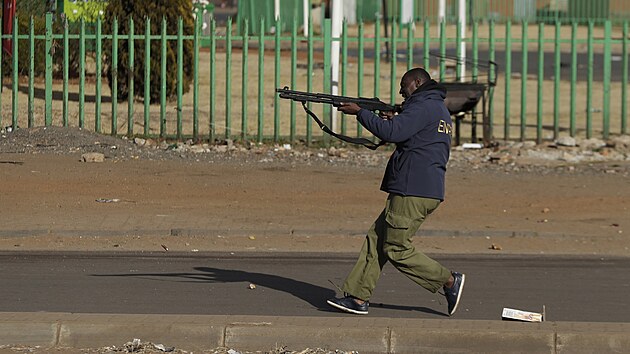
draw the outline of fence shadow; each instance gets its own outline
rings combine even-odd
[[[35,98],[44,100],[46,90],[38,87],[33,88]],[[78,92],[72,92],[68,91],[68,102],[79,102],[80,96]],[[63,91],[53,90],[52,93],[52,97],[53,101],[63,101]],[[96,95],[84,94],[84,103],[96,103]],[[110,95],[101,95],[101,103],[111,103],[112,100]],[[18,91],[24,94],[28,94],[29,92],[28,86],[18,86]],[[10,89],[12,88],[7,86],[5,89]]]

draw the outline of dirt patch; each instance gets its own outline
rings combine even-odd
[[[267,251],[356,252],[367,230],[384,205],[386,195],[378,190],[384,167],[391,150],[372,151],[345,147],[309,148],[298,145],[279,145],[237,144],[227,141],[210,144],[177,143],[164,141],[130,140],[100,135],[75,128],[49,128],[22,129],[2,134],[0,145],[0,250],[12,250],[203,252],[214,251]],[[630,165],[624,143],[605,142],[591,149],[554,144],[539,146],[511,144],[476,150],[454,149],[448,170],[446,200],[423,226],[414,242],[423,250],[433,253],[518,253],[630,255],[628,236],[630,228]],[[81,155],[87,152],[103,153],[103,163],[82,163]],[[564,153],[582,157],[571,163]]]

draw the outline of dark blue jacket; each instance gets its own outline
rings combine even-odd
[[[357,115],[357,121],[381,140],[396,144],[396,149],[390,157],[381,186],[381,190],[399,195],[423,197],[444,200],[446,166],[449,158],[452,133],[452,120],[444,102],[446,95],[445,89],[432,79],[420,87],[409,97],[403,103],[401,112],[390,120],[383,119],[369,110],[361,109]]]

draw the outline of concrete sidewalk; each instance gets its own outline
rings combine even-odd
[[[123,344],[135,338],[191,351],[226,347],[241,351],[269,351],[283,346],[288,350],[301,350],[311,348],[337,349],[362,353],[474,352],[580,353],[617,353],[630,352],[630,323],[586,323],[564,322],[525,323],[519,322],[447,319],[443,320],[377,318],[353,316],[339,318],[301,317],[159,315],[42,313],[6,313],[0,313],[0,345],[14,344],[45,347],[96,348]]]

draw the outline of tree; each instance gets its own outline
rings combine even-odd
[[[111,0],[106,8],[103,23],[103,32],[110,35],[113,31],[114,18],[118,20],[118,34],[129,34],[129,20],[133,18],[134,26],[134,34],[143,36],[145,32],[145,18],[150,18],[150,30],[152,35],[160,35],[162,28],[162,19],[166,19],[168,35],[173,35],[177,33],[179,17],[183,19],[183,35],[192,35],[194,31],[194,21],[192,13],[192,2],[188,0]],[[129,83],[130,75],[128,39],[118,41],[118,65],[117,69],[118,91],[118,99],[127,101],[129,93]],[[160,96],[161,78],[161,59],[162,53],[161,40],[151,40],[150,83],[150,102],[157,102]],[[177,41],[168,39],[166,46],[166,59],[167,63],[166,84],[166,93],[168,99],[176,96],[177,87]],[[144,56],[145,40],[134,40],[134,49],[133,78],[135,87],[143,87],[145,82],[145,67]],[[193,44],[191,40],[183,40],[183,92],[188,93],[193,74]],[[112,41],[106,39],[104,46],[106,73],[111,89],[112,83],[112,78],[116,70],[112,64]],[[135,90],[135,96],[144,97],[144,90]]]

